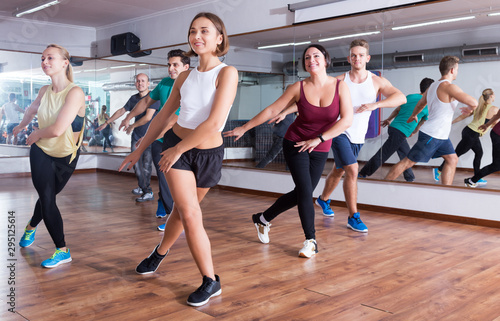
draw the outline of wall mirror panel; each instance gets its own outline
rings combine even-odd
[[[351,69],[346,60],[350,41],[355,38],[365,38],[370,44],[371,60],[367,67],[371,71],[378,72],[406,95],[419,93],[419,82],[426,77],[438,80],[440,76],[438,65],[441,58],[446,55],[454,55],[460,58],[460,73],[455,83],[471,96],[478,99],[484,89],[491,88],[495,91],[500,90],[500,82],[497,75],[500,70],[500,45],[492,36],[499,32],[500,14],[500,6],[492,1],[471,1],[428,1],[420,5],[359,15],[305,23],[291,27],[232,37],[232,44],[263,51],[277,53],[283,56],[285,83],[292,83],[309,75],[301,70],[299,58],[308,43],[319,43],[326,47],[332,58],[332,67],[328,73],[334,77]],[[380,127],[377,135],[367,138],[359,156],[360,167],[373,156],[388,138],[387,128]],[[473,176],[472,166],[474,154],[470,151],[460,157],[454,182],[454,186],[463,186],[463,178]],[[432,168],[441,165],[442,157],[426,163],[418,163],[415,182],[438,184],[432,179]],[[481,168],[492,162],[492,147],[489,132],[481,138],[483,149]],[[472,116],[452,126],[450,138],[455,147],[461,139],[461,131],[471,122]],[[400,160],[394,153],[379,170],[368,179],[383,179],[392,165]],[[395,108],[384,108],[379,111],[379,121],[387,119]],[[500,188],[500,184],[494,181],[485,188],[496,189]],[[416,135],[407,139],[411,147],[416,141]],[[453,118],[460,116],[458,107]],[[405,28],[415,24],[422,26]],[[402,175],[398,180],[405,181]]]

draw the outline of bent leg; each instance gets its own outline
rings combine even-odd
[[[458,162],[458,158],[457,154],[450,154],[446,155],[442,155],[445,161],[444,164],[441,176],[442,184],[445,185],[451,185],[453,182],[454,177],[456,168]]]

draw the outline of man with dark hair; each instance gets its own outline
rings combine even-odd
[[[400,160],[405,158],[410,150],[410,146],[408,145],[407,138],[418,132],[421,125],[427,120],[428,114],[427,105],[417,116],[419,120],[406,123],[412,113],[416,105],[421,98],[423,94],[434,81],[433,79],[425,78],[420,83],[420,94],[411,94],[406,96],[407,103],[396,108],[387,119],[381,122],[382,127],[388,126],[388,138],[379,150],[364,166],[359,173],[359,177],[366,177],[370,176],[397,151]],[[411,182],[416,179],[411,169],[407,169],[403,174],[406,181]]]
[[[150,182],[152,170],[152,152],[150,147],[145,150],[138,162],[134,165],[134,169],[138,182],[138,187],[132,190],[133,195],[142,195],[135,200],[139,202],[154,200],[154,198]],[[135,84],[136,88],[139,92],[131,97],[124,106],[116,111],[104,124],[97,128],[97,130],[101,130],[126,113],[131,111],[134,106],[140,101],[147,97],[150,92],[149,89],[149,78],[145,73],[141,73],[135,76]],[[132,134],[131,139],[131,152],[136,149],[135,145],[145,134],[149,125],[150,121],[145,121],[142,126],[135,126],[131,132],[127,134]],[[150,105],[145,111],[140,114],[136,115],[135,120],[136,123],[143,119],[151,119],[160,106],[158,103]]]
[[[121,123],[119,129],[123,128],[128,132],[134,127],[139,126],[152,119],[153,115],[144,118],[130,125],[130,120],[136,115],[141,113],[154,103],[160,100],[159,112],[162,108],[170,95],[174,82],[181,72],[189,69],[190,65],[190,58],[186,56],[182,50],[175,49],[168,52],[168,67],[169,77],[164,78],[150,93],[146,98],[138,102],[134,108]],[[163,134],[176,123],[179,113],[180,107],[175,114],[172,114],[167,123],[165,130],[151,146],[152,150],[152,155],[159,182],[159,196],[156,217],[161,218],[172,212],[173,206],[173,200],[166,180],[159,168],[159,163],[161,156],[163,141]],[[158,226],[159,231],[164,229],[165,224]]]
[[[458,159],[452,144],[449,138],[454,112],[459,102],[464,104],[468,107],[461,108],[462,114],[469,114],[476,108],[478,103],[476,99],[462,91],[458,86],[451,83],[457,78],[458,72],[458,65],[459,59],[454,56],[444,56],[440,62],[439,69],[442,76],[439,80],[431,85],[423,95],[421,99],[417,104],[412,114],[408,119],[407,122],[417,121],[419,113],[428,105],[428,120],[424,123],[420,129],[417,142],[411,149],[406,157],[391,168],[390,172],[386,175],[386,180],[394,180],[405,170],[410,168],[418,162],[427,162],[432,158],[443,157],[445,162],[441,176],[443,185],[451,185],[453,180]]]

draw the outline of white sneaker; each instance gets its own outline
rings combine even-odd
[[[137,198],[136,199],[137,202],[143,202],[150,201],[154,200],[154,196],[152,192],[148,192],[150,193],[145,193],[141,196]]]
[[[315,240],[313,239],[308,239],[304,242],[304,246],[299,252],[299,257],[302,257],[309,258],[318,253],[317,244]]]
[[[269,234],[271,223],[263,224],[260,220],[260,215],[263,213],[257,213],[252,216],[252,219],[256,228],[258,233],[258,237],[261,242],[265,244],[269,243],[270,239],[269,238]]]
[[[134,189],[133,188],[132,193],[135,195],[142,195],[143,193],[142,189],[139,187],[138,187]]]

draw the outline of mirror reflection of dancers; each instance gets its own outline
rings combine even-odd
[[[475,175],[479,174],[483,152],[480,138],[486,132],[479,127],[487,122],[496,114],[499,109],[491,104],[494,102],[495,96],[493,90],[488,88],[483,91],[479,99],[477,108],[472,112],[468,114],[462,114],[452,121],[453,124],[463,120],[473,115],[473,119],[470,124],[463,128],[461,141],[456,146],[455,151],[458,157],[466,153],[471,149],[474,153],[473,167]],[[433,174],[435,181],[439,181],[444,162],[437,168],[433,168]],[[476,183],[483,186],[487,184],[487,181],[481,178]]]
[[[50,235],[56,247],[55,253],[48,259],[41,263],[42,267],[52,268],[72,260],[69,250],[66,246],[63,228],[63,220],[56,203],[56,195],[61,192],[73,173],[79,157],[79,149],[83,140],[85,109],[84,93],[81,88],[73,83],[72,67],[69,62],[70,56],[66,49],[58,45],[51,44],[43,51],[41,59],[41,66],[44,73],[50,77],[52,84],[41,88],[36,99],[28,108],[21,123],[13,129],[15,135],[25,128],[36,115],[38,119],[39,128],[35,128],[27,139],[27,144],[31,145],[30,154],[31,173],[33,184],[39,196],[35,206],[34,213],[27,226],[19,243],[20,247],[27,247],[33,244],[38,224],[43,220]]]
[[[104,138],[103,144],[103,148],[102,152],[107,152],[106,147],[107,143],[113,153],[115,151],[114,150],[110,140],[111,130],[111,124],[109,121],[109,117],[106,112],[107,108],[106,105],[102,105],[101,112],[99,113],[98,120],[98,124],[101,128],[104,124],[108,125],[101,130],[103,138]]]
[[[199,59],[198,67],[192,70],[182,72],[175,81],[170,96],[161,110],[153,120],[146,134],[137,149],[126,157],[119,169],[132,168],[146,147],[153,143],[168,124],[167,120],[182,105],[177,122],[165,134],[160,168],[164,173],[174,201],[174,208],[167,221],[162,241],[149,256],[137,266],[136,272],[140,274],[154,273],[180,235],[184,231],[190,251],[203,278],[203,284],[188,297],[187,304],[193,306],[200,306],[206,304],[210,298],[221,294],[220,277],[214,273],[210,241],[204,228],[202,212],[199,204],[211,188],[220,181],[224,149],[221,132],[224,127],[237,91],[238,73],[236,69],[221,62],[218,57],[225,55],[229,49],[228,37],[222,20],[212,13],[202,12],[195,16],[190,25],[188,33],[188,41],[191,50],[186,54],[190,56],[197,55]]]
[[[483,125],[479,126],[478,130],[485,131],[490,127],[493,126],[490,135],[492,143],[492,163],[486,166],[481,169],[472,177],[464,179],[465,186],[470,187],[475,187],[480,186],[480,182],[484,177],[500,170],[500,111],[498,107],[493,106],[498,112],[488,121]],[[486,99],[491,103],[493,102],[495,97],[493,92],[491,91],[490,99]]]
[[[245,124],[223,134],[227,137],[234,136],[236,141],[248,130],[276,117],[280,113],[298,112],[297,118],[289,127],[285,135],[283,143],[283,153],[295,185],[294,189],[278,198],[273,205],[261,213],[253,214],[252,219],[258,233],[259,240],[263,243],[269,243],[270,222],[283,212],[297,206],[305,238],[303,247],[297,254],[301,257],[309,258],[319,252],[315,234],[313,192],[321,177],[333,139],[346,130],[352,124],[353,112],[350,93],[346,83],[328,75],[326,71],[330,63],[329,53],[320,45],[313,44],[306,48],[303,54],[303,67],[311,75],[302,81],[297,82],[288,87],[280,98],[267,107]]]

